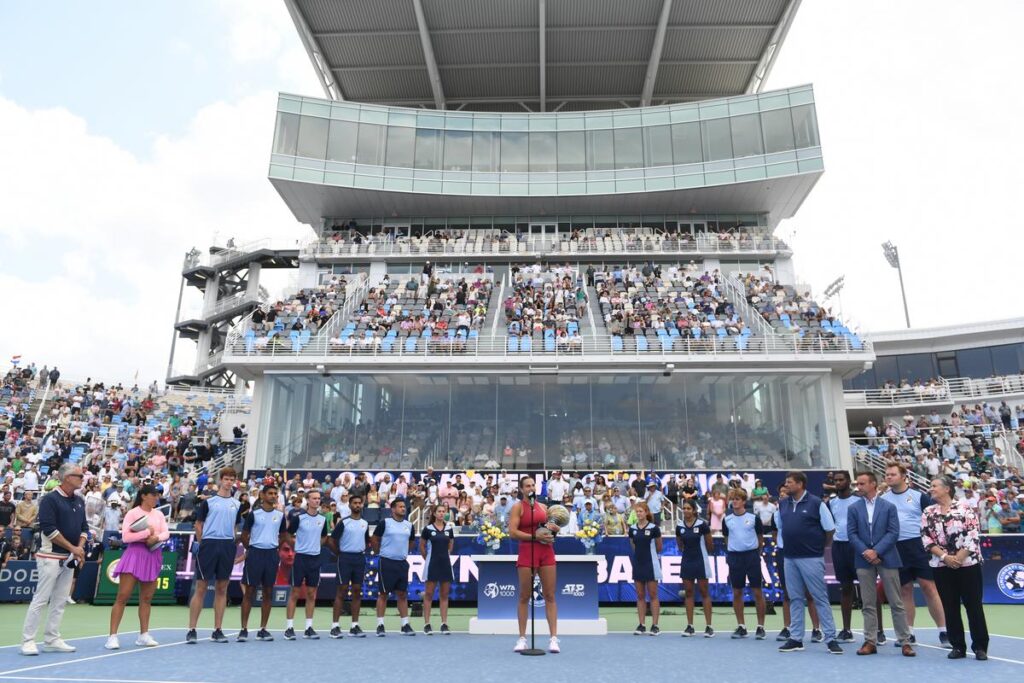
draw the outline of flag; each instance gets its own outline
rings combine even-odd
[[[20,355],[13,355],[11,359],[11,364],[15,366],[19,364],[22,356]]]

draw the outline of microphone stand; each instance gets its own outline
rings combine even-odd
[[[542,656],[547,654],[544,650],[536,648],[535,643],[535,608],[534,589],[537,573],[537,569],[535,564],[536,527],[534,522],[535,512],[535,494],[530,494],[530,519],[531,535],[530,558],[531,562],[530,605],[530,622],[531,640],[530,647],[521,651],[520,654],[526,656]]]

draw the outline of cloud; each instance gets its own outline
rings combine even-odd
[[[255,239],[269,236],[292,241],[306,235],[266,180],[267,152],[273,129],[276,94],[270,91],[204,107],[194,116],[186,132],[178,137],[158,137],[151,158],[141,161],[109,139],[90,132],[85,121],[64,109],[28,109],[0,97],[0,155],[19,162],[0,165],[0,248],[10,258],[22,254],[36,254],[30,275],[15,267],[0,272],[0,289],[8,301],[17,302],[23,319],[0,336],[0,354],[20,354],[38,363],[59,364],[69,377],[90,376],[130,380],[138,369],[145,381],[164,377],[184,252],[193,246],[205,249],[215,233]],[[178,344],[190,350],[191,341]]]

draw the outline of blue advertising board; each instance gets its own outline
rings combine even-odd
[[[478,590],[477,615],[479,619],[516,619],[519,587],[515,556],[495,556],[483,562],[475,563],[478,569],[477,586]],[[597,619],[599,615],[599,593],[594,561],[564,562],[558,565],[555,590],[559,620],[580,620]],[[535,576],[532,599],[535,607],[539,609],[545,607],[539,576]]]

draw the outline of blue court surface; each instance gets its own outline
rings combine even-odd
[[[576,680],[590,682],[644,680],[748,680],[760,670],[768,681],[779,675],[788,680],[838,681],[852,677],[894,681],[904,677],[925,681],[935,680],[1024,681],[1024,639],[993,635],[989,662],[946,660],[946,651],[932,645],[919,645],[916,659],[905,659],[888,643],[873,657],[856,657],[856,644],[846,644],[844,656],[828,655],[823,644],[808,644],[802,653],[778,654],[775,641],[732,640],[723,632],[711,639],[682,637],[670,631],[656,637],[616,633],[601,637],[563,637],[561,654],[527,658],[511,652],[515,638],[504,636],[472,636],[464,634],[404,637],[392,632],[385,638],[329,640],[323,632],[319,641],[285,641],[277,631],[273,642],[215,644],[207,640],[188,646],[183,643],[184,629],[156,629],[152,634],[162,645],[147,649],[133,647],[135,633],[121,634],[122,651],[103,650],[105,636],[74,639],[78,652],[70,654],[41,653],[38,657],[22,657],[15,646],[0,648],[0,681],[80,681],[88,683],[221,683],[261,680],[281,676],[294,680],[328,680],[322,677],[354,677],[361,680],[449,681],[460,672],[474,681],[547,680]],[[934,633],[921,628],[919,638],[925,643],[934,640]]]

